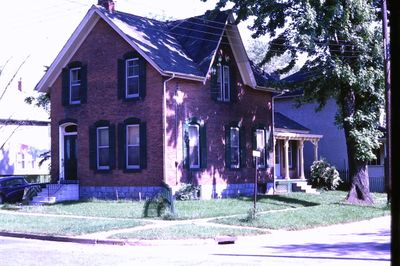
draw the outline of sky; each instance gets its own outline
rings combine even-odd
[[[34,88],[44,74],[45,66],[49,66],[55,58],[92,5],[97,4],[97,0],[10,0],[2,4],[2,13],[0,17],[0,34],[1,38],[0,47],[0,69],[3,69],[0,76],[0,118],[6,118],[41,120],[49,120],[49,115],[41,109],[24,104],[24,98],[28,96],[37,96]],[[209,0],[205,3],[199,0],[115,0],[117,10],[147,17],[166,17],[170,19],[180,19],[203,14],[215,6],[216,0]],[[242,23],[239,27],[244,44],[250,39],[250,32],[246,29],[246,24]],[[2,98],[1,96],[21,63],[22,65],[14,80],[8,87]],[[22,91],[18,90],[18,81],[22,84]]]

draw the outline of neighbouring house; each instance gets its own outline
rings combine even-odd
[[[49,160],[40,163],[43,158],[43,154],[50,151],[50,122],[48,121],[22,120],[16,119],[0,119],[0,176],[21,175],[33,178],[36,181],[44,180],[47,175],[49,175]]]
[[[311,146],[313,151],[312,159],[317,160],[318,156],[318,144],[323,136],[316,134],[311,134],[311,130],[307,128],[279,112],[274,111],[274,131],[273,135],[274,139],[274,192],[280,193],[280,192],[303,191],[311,193],[316,193],[315,189],[311,188],[307,183],[305,172],[305,150],[307,147]]]
[[[318,146],[309,145],[304,147],[304,163],[306,178],[314,160],[324,158],[332,165],[338,169],[342,179],[349,183],[347,152],[345,137],[343,129],[338,128],[335,124],[335,116],[337,112],[337,107],[336,102],[332,99],[328,100],[324,108],[320,111],[316,111],[317,103],[305,103],[298,107],[295,100],[303,96],[303,90],[299,90],[291,91],[274,97],[274,106],[276,111],[297,122],[309,129],[315,134],[324,136],[319,142]],[[382,144],[380,148],[376,150],[377,160],[369,163],[368,168],[370,179],[370,190],[374,192],[384,192],[384,159],[386,138],[384,137],[380,140]],[[286,82],[298,82],[308,76],[300,71],[282,79]],[[317,146],[318,152],[318,156],[316,159],[314,150]],[[384,127],[380,130],[384,131]]]
[[[201,186],[200,195],[202,199],[252,194],[254,188],[255,162],[251,152],[256,149],[260,151],[258,163],[258,182],[261,187],[273,182],[272,109],[272,89],[269,84],[271,78],[252,65],[249,61],[238,30],[230,11],[207,12],[203,15],[176,21],[162,22],[117,11],[111,1],[100,1],[98,6],[93,5],[35,88],[40,92],[49,92],[51,96],[51,133],[52,181],[58,183],[79,183],[79,198],[143,198],[151,196],[165,183],[175,191],[185,182]]]

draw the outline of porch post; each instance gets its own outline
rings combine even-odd
[[[276,172],[276,151],[277,153],[276,148],[276,146],[277,142],[274,136],[273,141],[273,152],[274,150],[273,156],[274,154],[273,158],[273,162],[274,174],[274,181],[276,177],[277,177]]]
[[[313,141],[312,142],[314,146],[314,161],[317,161],[318,159],[318,141],[315,140]]]
[[[305,179],[304,170],[304,153],[303,155],[304,151],[304,140],[300,140],[299,144],[300,156],[300,179]]]
[[[288,153],[289,145],[289,141],[290,140],[286,139],[284,141],[284,151],[285,155],[284,153],[285,159],[285,179],[290,179],[289,172],[289,160]]]

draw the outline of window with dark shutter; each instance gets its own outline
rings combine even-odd
[[[135,100],[144,99],[146,94],[146,61],[139,54],[134,52],[131,52],[126,54],[123,58],[118,60],[118,98],[123,99],[128,101]]]
[[[119,125],[119,168],[124,170],[128,172],[134,172],[143,169],[147,168],[147,160],[146,127],[146,123],[136,118],[129,118],[124,121],[124,123]]]
[[[239,169],[245,166],[245,157],[246,151],[244,129],[239,123],[234,122],[229,125],[225,126],[225,164],[227,168],[232,169]]]
[[[264,125],[259,125],[253,129],[253,149],[256,150],[260,151],[261,155],[258,159],[258,167],[262,169],[267,167],[267,161],[269,145],[269,132]]]
[[[183,136],[184,148],[183,146],[184,154],[184,167],[193,170],[207,168],[207,155],[206,128],[203,122],[196,118],[192,118],[187,121],[184,127],[184,132]]]
[[[99,120],[94,125],[89,128],[89,150],[90,168],[99,172],[106,172],[110,170],[115,168],[115,126],[110,124],[107,120]]]
[[[237,98],[237,92],[234,72],[232,66],[232,62],[229,57],[223,57],[219,55],[216,62],[211,69],[211,95],[212,99],[222,102],[235,102]]]
[[[67,67],[62,70],[62,103],[64,106],[73,105],[78,105],[82,103],[86,103],[87,93],[87,66],[83,66],[81,62],[71,62]]]

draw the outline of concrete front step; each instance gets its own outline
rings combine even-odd
[[[306,193],[315,194],[321,194],[314,188],[311,187],[313,186],[306,184],[308,183],[302,182],[298,182],[300,183],[295,183],[293,184],[300,188],[300,190]]]
[[[54,187],[50,191],[50,193],[48,187],[42,189],[42,191],[38,193],[38,195],[34,197],[30,203],[30,204],[34,205],[47,204],[53,204],[59,202],[66,201],[79,200],[79,185],[77,184],[51,184],[49,185]]]

